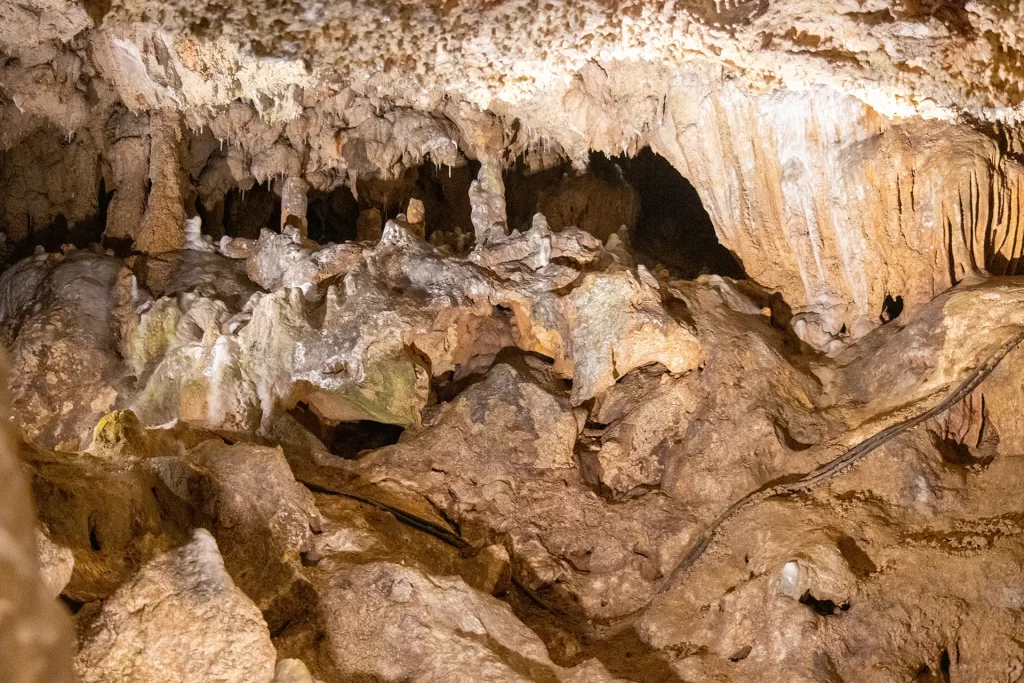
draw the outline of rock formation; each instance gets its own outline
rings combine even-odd
[[[1019,507],[1024,321],[1024,128],[1024,4],[992,0],[722,0],[270,2],[0,0],[0,338],[8,368],[0,446],[0,680],[19,682],[641,681],[1016,681],[1024,672],[1024,525]]]

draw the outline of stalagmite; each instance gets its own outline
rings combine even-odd
[[[280,227],[282,231],[287,227],[295,227],[303,237],[308,235],[307,205],[307,194],[309,186],[303,179],[294,177],[287,177],[283,183],[281,191],[281,218]]]
[[[107,190],[113,192],[107,211],[107,219],[104,234],[107,238],[118,240],[134,240],[144,221],[147,197],[147,180],[149,173],[150,147],[148,119],[124,116],[116,119],[114,129],[117,140],[111,144],[108,154],[111,172]]]
[[[150,189],[148,194],[145,213],[134,240],[134,247],[141,253],[160,253],[183,248],[185,241],[184,183],[185,179],[182,148],[182,128],[180,116],[177,112],[162,110],[151,115],[149,170]]]
[[[506,207],[501,167],[496,161],[485,157],[482,161],[477,177],[472,183],[469,192],[472,222],[477,244],[482,245],[498,241],[507,234],[506,215]]]
[[[406,220],[414,230],[416,235],[421,239],[425,239],[425,228],[426,224],[425,209],[423,202],[415,197],[409,200],[406,212]]]

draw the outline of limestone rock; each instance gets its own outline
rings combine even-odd
[[[33,530],[34,523],[31,496],[24,477],[16,445],[8,422],[5,418],[0,428],[0,570],[5,578],[0,584],[0,654],[0,678],[11,683],[69,683],[74,679],[71,664],[73,650],[71,629],[66,615],[54,599],[54,585],[61,582],[55,574],[52,585],[46,571],[41,575],[40,566],[55,568],[44,549],[37,554],[38,531]]]
[[[73,252],[65,256],[57,254],[31,257],[5,272],[0,280],[3,302],[0,308],[0,329],[14,369],[11,379],[14,418],[28,439],[45,447],[59,447],[66,450],[85,450],[91,441],[92,430],[99,418],[113,407],[119,393],[112,380],[117,377],[120,358],[116,350],[120,326],[133,302],[130,274],[117,259],[85,252]]]
[[[146,196],[146,182],[149,166],[149,141],[145,136],[134,135],[121,138],[112,144],[108,153],[111,160],[112,174],[110,186],[114,193],[107,210],[107,221],[104,236],[114,239],[132,239],[144,219]]]
[[[246,238],[232,238],[228,236],[221,237],[218,247],[219,253],[228,258],[237,259],[248,259],[252,254],[254,247],[254,241]]]
[[[569,327],[568,341],[573,363],[573,402],[578,404],[610,388],[620,376],[638,367],[655,362],[660,363],[674,373],[682,373],[697,367],[702,361],[701,345],[692,332],[663,310],[658,292],[640,277],[623,271],[614,274],[586,275],[579,286],[564,299],[564,315]]]
[[[284,659],[277,662],[275,669],[275,675],[272,683],[317,683],[309,672],[307,667],[300,660],[294,659]]]
[[[251,280],[267,290],[274,291],[282,287],[309,287],[336,276],[342,276],[356,264],[362,255],[362,249],[351,244],[331,245],[321,248],[315,243],[307,239],[295,227],[289,227],[279,234],[264,230],[254,245],[246,263],[247,272]]]
[[[183,176],[181,128],[180,115],[174,112],[160,112],[152,116],[149,180],[152,184],[143,221],[134,237],[136,250],[145,253],[159,253],[181,249],[185,244]]]
[[[1023,175],[1019,163],[1000,154],[996,142],[981,133],[940,122],[893,123],[855,98],[827,88],[816,88],[810,96],[788,93],[754,95],[729,85],[710,93],[697,76],[686,80],[696,89],[704,88],[709,97],[694,97],[690,87],[669,96],[667,125],[658,135],[655,146],[694,183],[724,245],[739,257],[748,276],[770,289],[779,291],[798,317],[794,324],[801,338],[822,351],[838,351],[842,345],[880,325],[886,296],[900,297],[908,314],[942,291],[974,273],[1016,274],[1022,246],[1012,236],[1019,232],[1016,189]],[[719,134],[723,126],[755,131],[741,147]],[[825,127],[835,133],[826,145],[817,136]]]
[[[158,477],[146,469],[137,459],[146,455],[131,448],[108,449],[105,457],[37,450],[27,451],[23,456],[33,469],[32,487],[40,519],[47,527],[54,542],[71,550],[74,556],[73,572],[62,593],[73,600],[84,603],[105,598],[137,572],[141,566],[155,555],[184,540],[187,522],[179,509],[164,506],[172,499],[163,488]],[[163,443],[163,449],[171,452],[183,450],[179,443]]]
[[[116,591],[85,628],[75,664],[77,673],[85,683],[115,679],[126,681],[231,681],[246,682],[273,681],[276,656],[266,625],[256,607],[232,582],[226,571],[216,543],[207,531],[198,529],[191,542],[154,559],[143,567],[139,574]]]
[[[281,232],[287,227],[293,227],[298,230],[299,234],[304,237],[308,235],[308,221],[306,216],[308,204],[307,195],[308,183],[300,178],[294,177],[288,177],[283,184],[281,192],[282,203],[281,218]]]
[[[308,583],[302,575],[300,554],[312,548],[312,528],[320,529],[320,516],[307,489],[296,483],[280,450],[243,443],[228,446],[217,438],[200,442],[183,457],[157,457],[150,465],[170,492],[192,507],[194,513],[213,533],[221,550],[226,568],[242,591],[254,600],[273,628],[309,608]]]
[[[494,159],[485,157],[477,177],[470,187],[470,202],[472,209],[472,218],[477,244],[481,245],[500,240],[507,231],[507,220],[505,208],[504,185],[499,167]]]
[[[675,373],[684,373],[700,364],[700,344],[683,323],[666,314],[653,285],[625,271],[583,277],[579,285],[563,295],[552,291],[576,281],[580,271],[567,265],[543,264],[552,255],[587,263],[599,257],[600,243],[578,231],[551,235],[542,227],[482,252],[475,261],[495,264],[493,272],[461,259],[444,259],[407,229],[406,224],[390,221],[380,242],[372,251],[346,244],[319,249],[293,232],[281,235],[265,232],[246,265],[254,280],[268,287],[281,287],[269,295],[251,297],[244,310],[233,315],[230,299],[182,299],[176,307],[191,306],[179,318],[172,305],[158,303],[140,316],[138,329],[154,348],[167,350],[131,404],[146,424],[161,424],[176,417],[244,431],[266,424],[298,401],[305,401],[322,417],[333,421],[363,419],[406,425],[417,423],[427,399],[427,373],[437,376],[449,371],[467,374],[494,357],[502,348],[514,345],[555,358],[558,371],[575,379],[573,401],[580,403],[609,388],[621,372],[659,361]],[[341,284],[331,284],[322,303],[308,286],[344,274]],[[512,310],[519,338],[514,337],[507,318],[494,315],[496,303]],[[135,366],[149,365],[154,355],[147,353]],[[163,342],[172,329],[175,340]],[[288,289],[291,282],[306,289]]]
[[[340,572],[321,605],[328,625],[328,646],[339,670],[347,677],[373,677],[386,680],[446,681],[455,677],[486,681],[507,681],[572,680],[575,673],[552,664],[540,639],[513,616],[508,606],[495,599],[472,590],[459,579],[430,577],[394,563],[369,563]],[[584,665],[586,681],[615,681],[596,663]],[[356,650],[349,643],[365,644]]]
[[[49,594],[54,598],[58,597],[70,580],[74,566],[74,555],[70,549],[56,544],[51,540],[46,533],[36,528],[36,545],[38,553],[41,577]]]
[[[531,590],[535,600],[590,618],[629,613],[649,598],[661,563],[669,563],[686,516],[683,509],[664,497],[637,498],[613,507],[591,491],[583,480],[574,457],[574,447],[583,422],[551,371],[515,363],[495,365],[484,380],[467,389],[435,415],[430,425],[396,445],[375,451],[358,461],[356,470],[367,483],[398,485],[427,499],[458,524],[470,543],[484,547],[500,539],[511,558],[513,579]]]

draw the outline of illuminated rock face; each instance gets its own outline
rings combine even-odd
[[[185,3],[175,0],[0,0],[0,341],[6,351],[10,405],[0,432],[0,566],[0,679],[16,681],[334,681],[1014,680],[1024,663],[1019,499],[1024,315],[1021,135],[1024,10],[1018,1],[566,0]],[[863,452],[852,469],[827,469]]]

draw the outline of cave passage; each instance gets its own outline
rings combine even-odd
[[[610,159],[601,153],[591,153],[591,167],[600,173],[610,173],[613,164],[620,168],[624,178],[639,194],[640,208],[636,225],[631,241],[632,248],[639,256],[652,259],[678,271],[678,275],[685,279],[693,279],[702,274],[714,274],[739,279],[746,278],[742,265],[719,241],[710,217],[693,185],[676,170],[668,160],[646,147],[633,157],[619,156]]]
[[[401,426],[366,420],[335,422],[322,419],[306,403],[300,403],[289,412],[296,420],[312,433],[317,436],[332,454],[347,459],[357,459],[360,453],[381,448],[385,446],[396,444],[405,429]]]
[[[611,157],[599,152],[591,152],[586,173],[575,173],[569,161],[531,174],[522,158],[515,161],[504,174],[509,229],[527,230],[534,213],[541,212],[555,231],[572,226],[582,229],[604,241],[625,227],[627,245],[641,263],[666,265],[681,279],[693,279],[702,274],[716,274],[743,280],[745,274],[740,263],[719,241],[710,218],[693,186],[664,158],[645,148],[634,157],[622,155]]]

